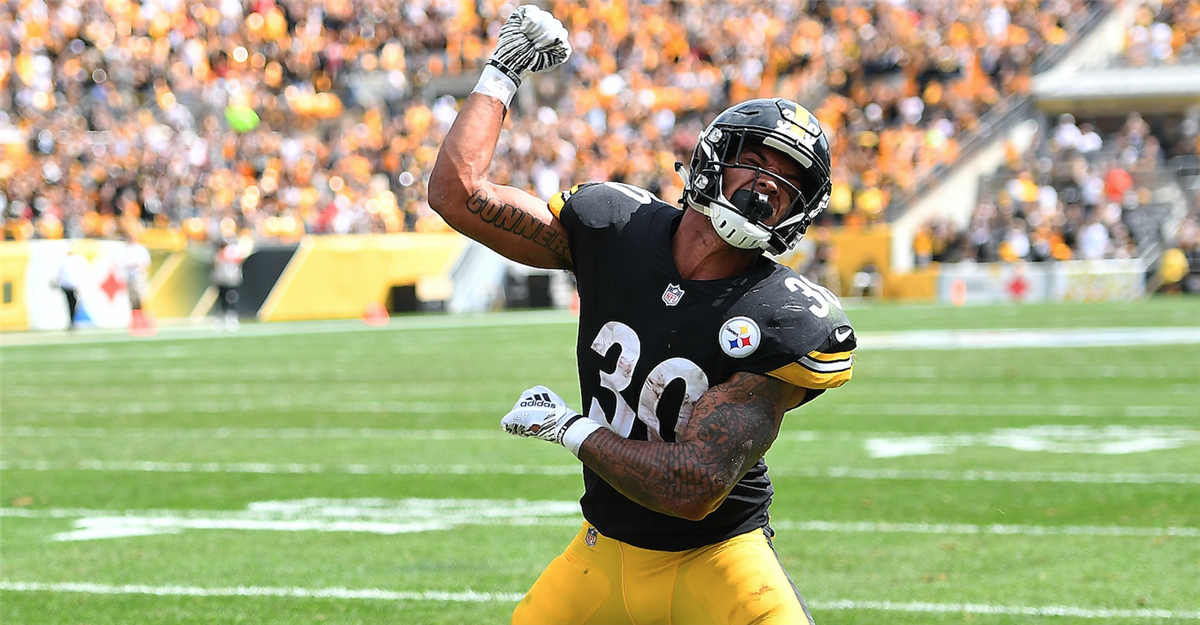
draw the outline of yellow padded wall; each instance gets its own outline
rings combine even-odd
[[[391,286],[416,284],[420,279],[447,275],[464,248],[467,240],[459,234],[405,233],[388,235],[306,236],[259,312],[259,319],[265,321],[348,318],[360,317],[369,303],[384,303]]]

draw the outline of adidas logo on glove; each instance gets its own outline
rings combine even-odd
[[[548,395],[543,393],[543,394],[534,395],[527,399],[522,400],[519,405],[521,407],[532,407],[551,408],[555,407],[555,404]]]

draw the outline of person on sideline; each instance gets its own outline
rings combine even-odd
[[[239,325],[238,310],[239,289],[243,280],[242,264],[244,259],[237,242],[223,239],[219,244],[218,250],[214,256],[211,280],[218,290],[217,304],[219,308],[214,319],[214,328],[219,331],[223,328],[233,331],[237,330]]]
[[[580,302],[577,354],[584,413],[578,413],[544,385],[525,390],[501,424],[509,433],[561,443],[582,461],[585,487],[581,503],[585,524],[563,554],[552,561],[514,611],[513,623],[812,623],[811,615],[774,551],[768,509],[774,492],[762,457],[779,433],[785,413],[850,380],[856,339],[835,295],[765,256],[791,249],[830,200],[829,143],[816,120],[802,105],[780,98],[745,101],[724,111],[701,133],[687,172],[678,164],[686,183],[680,210],[638,187],[612,182],[580,184],[545,201],[516,188],[493,184],[486,179],[510,101],[524,76],[556,67],[572,53],[565,28],[551,15],[527,4],[514,11],[501,28],[497,48],[442,144],[429,184],[429,204],[454,228],[524,265],[574,271]]]
[[[68,322],[67,329],[72,331],[76,329],[76,319],[78,307],[78,291],[86,277],[89,264],[87,258],[74,249],[70,249],[59,266],[59,270],[53,281],[53,285],[61,289],[66,299],[68,312]]]
[[[131,310],[131,329],[144,329],[153,323],[143,310],[143,300],[149,285],[149,272],[152,262],[151,256],[147,248],[138,242],[132,233],[126,232],[124,236],[124,246],[118,258],[118,262],[124,273]]]

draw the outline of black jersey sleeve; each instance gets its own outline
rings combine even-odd
[[[650,203],[654,198],[649,193],[635,187],[613,183],[590,182],[578,185],[554,195],[549,202],[549,209],[564,225],[573,239],[577,234],[586,237],[586,230],[598,230],[614,228],[620,230],[629,220],[631,215],[638,207]]]
[[[836,327],[820,346],[779,367],[766,373],[771,376],[807,390],[803,400],[791,409],[811,401],[828,389],[840,387],[851,379],[853,372],[853,353],[856,343],[852,327],[848,324]]]
[[[577,275],[588,272],[588,266],[596,270],[594,277],[603,281],[601,267],[611,262],[610,256],[622,248],[618,241],[624,240],[626,244],[640,245],[645,242],[632,242],[624,236],[640,211],[643,218],[649,215],[641,209],[657,210],[668,205],[644,189],[621,183],[609,182],[589,182],[572,187],[553,196],[548,203],[550,210],[560,221],[567,232]]]
[[[761,335],[761,347],[737,365],[737,369],[771,376],[809,391],[802,403],[807,403],[828,389],[840,387],[852,378],[854,361],[853,352],[857,345],[854,331],[836,295],[780,265],[772,277],[745,297],[741,306],[742,318],[754,320]]]

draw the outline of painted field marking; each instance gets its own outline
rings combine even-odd
[[[834,404],[821,409],[823,414],[834,416],[838,415],[859,416],[945,416],[968,417],[1069,417],[1092,418],[1155,418],[1178,417],[1193,418],[1200,417],[1200,406],[1086,406],[1074,404],[1043,405],[1029,404],[1018,405],[1002,404],[883,404]]]
[[[498,427],[493,430],[472,429],[456,430],[384,428],[130,428],[38,427],[18,426],[0,429],[0,436],[38,438],[136,438],[181,440],[228,439],[270,440],[277,439],[287,440],[302,439],[325,440],[347,439],[408,440],[463,440],[510,439],[509,435]]]
[[[959,613],[1034,616],[1069,616],[1079,618],[1109,619],[1116,618],[1144,618],[1194,620],[1200,619],[1200,611],[1177,611],[1157,609],[1138,609],[1086,608],[1071,606],[1008,606],[987,604],[868,601],[845,600],[837,601],[817,601],[807,601],[809,609],[830,611],[849,610],[864,610],[898,612],[935,613]]]
[[[966,447],[989,446],[1032,452],[1115,455],[1174,449],[1200,444],[1200,431],[1178,426],[1148,426],[1144,427],[1110,426],[1099,428],[1084,426],[1044,425],[1025,428],[1000,428],[984,433],[957,433],[934,435],[919,435],[895,433],[798,431],[781,433],[778,442],[797,443],[837,440],[862,444],[868,456],[875,459],[920,455],[949,454]],[[220,428],[198,429],[156,428],[79,428],[19,426],[0,430],[0,436],[62,439],[79,438],[122,438],[184,440],[248,439],[255,440],[332,440],[336,439],[448,441],[469,440],[505,440],[509,437],[499,430],[460,430],[341,428],[317,429],[295,428]]]
[[[494,602],[517,603],[525,593],[461,591],[392,591],[377,589],[324,588],[318,589],[248,586],[210,588],[190,586],[114,585],[74,582],[42,583],[1,580],[0,591],[17,592],[64,592],[107,595],[137,594],[159,596],[324,598],[355,600],[471,602]],[[990,614],[1032,616],[1065,616],[1101,619],[1124,618],[1145,618],[1191,620],[1200,619],[1200,611],[1181,611],[1158,609],[1137,609],[1089,608],[1073,606],[1009,606],[988,604],[834,600],[808,600],[809,609],[829,611],[864,610],[893,612]]]
[[[375,328],[354,320],[327,320],[245,324],[238,333],[217,335],[207,326],[161,326],[156,336],[132,338],[123,330],[95,330],[82,333],[52,332],[0,333],[0,347],[62,343],[85,344],[136,341],[191,340],[234,340],[248,337],[363,332],[393,332],[559,324],[575,325],[579,319],[565,311],[547,311],[519,311],[490,314],[434,315],[393,318],[387,328]],[[1118,346],[1129,345],[1171,345],[1200,343],[1200,327],[1188,326],[1161,327],[956,330],[943,330],[864,333],[858,335],[859,350],[897,350],[982,349]]]
[[[867,438],[864,444],[869,457],[876,458],[953,453],[963,447],[985,446],[1006,448],[1020,451],[1057,453],[1105,455],[1122,455],[1180,448],[1200,444],[1200,432],[1189,428],[1164,426],[1148,427],[1109,426],[1102,428],[1083,426],[1042,425],[1023,428],[999,428],[988,433],[936,435],[911,435]]]
[[[104,416],[199,414],[288,413],[297,411],[345,414],[444,414],[449,412],[470,413],[498,413],[509,408],[505,402],[343,402],[277,397],[220,401],[205,399],[182,401],[144,401],[109,404],[100,407],[90,403],[53,404],[52,399],[40,400],[37,410],[20,411],[21,417]],[[820,407],[822,414],[829,416],[902,416],[1009,417],[1130,418],[1200,418],[1200,407],[1172,405],[1145,406],[1057,404],[886,404],[832,403]]]
[[[1167,483],[1200,484],[1200,474],[1171,474],[1167,473],[1149,474],[1127,473],[1116,474],[1071,472],[1019,472],[985,471],[898,470],[892,469],[866,469],[842,467],[831,467],[823,469],[770,469],[770,474],[777,477],[814,477],[847,478],[869,480],[911,480],[987,482],[1075,483],[1126,484],[1154,484]]]
[[[50,539],[58,541],[73,541],[177,533],[187,529],[351,532],[362,532],[388,535],[453,529],[462,525],[533,524],[545,519],[571,518],[578,525],[580,514],[578,503],[571,501],[486,500],[454,499],[330,499],[310,498],[297,500],[252,502],[245,511],[217,516],[198,511],[181,514],[140,515],[127,512],[122,514],[89,515],[75,521],[73,531],[56,534]]]
[[[1131,453],[1143,446],[1160,449],[1200,442],[1200,431],[1182,426],[1147,426],[1135,427],[1114,425],[1102,427],[1057,425],[1040,425],[1027,428],[1000,428],[985,432],[964,432],[928,435],[896,432],[787,430],[780,433],[776,441],[798,443],[824,441],[871,442],[876,439],[929,440],[928,445],[956,446],[986,444],[1011,447],[1031,451],[1054,451],[1062,453]],[[492,429],[338,428],[234,428],[46,427],[17,426],[0,429],[0,437],[69,439],[76,438],[115,438],[178,440],[238,439],[259,440],[329,440],[350,439],[375,440],[512,440],[511,436],[498,428]]]
[[[282,397],[255,399],[236,399],[224,401],[204,400],[190,401],[144,401],[110,404],[98,406],[87,403],[70,403],[58,405],[48,402],[40,402],[40,410],[20,412],[22,417],[59,417],[63,415],[110,416],[144,415],[274,413],[292,413],[298,410],[342,414],[444,414],[448,412],[495,413],[504,409],[502,403],[492,404],[480,402],[471,403],[431,402],[344,402],[312,401]]]
[[[578,324],[578,318],[565,311],[516,311],[499,313],[442,315],[424,315],[392,318],[386,328],[371,327],[358,320],[324,320],[243,324],[237,333],[215,334],[209,324],[191,325],[160,325],[158,334],[153,337],[132,338],[125,330],[91,330],[76,333],[60,332],[9,332],[0,334],[0,347],[62,343],[77,344],[109,343],[114,342],[180,340],[235,340],[249,337],[352,333],[357,332],[390,332],[420,330],[446,330],[558,324]]]
[[[0,461],[0,470],[63,471],[75,470],[180,473],[314,474],[467,475],[578,475],[582,469],[577,465],[435,465],[417,464],[403,465],[365,465],[361,464],[331,465],[296,463],[281,464],[259,463],[230,463],[127,461],[90,461],[68,462],[34,461]]]
[[[488,602],[517,602],[523,597],[524,593],[492,593],[471,591],[390,591],[378,589],[323,588],[318,589],[247,586],[209,588],[190,586],[113,585],[85,583],[49,583],[0,581],[0,591],[29,592],[66,592],[109,595],[140,594],[162,596],[323,598],[399,601]]]
[[[543,526],[576,526],[583,520],[577,502],[545,500],[401,499],[309,499],[254,502],[242,510],[123,510],[0,508],[0,518],[51,519],[74,519],[73,530],[52,535],[53,541],[75,541],[175,533],[187,530],[228,530],[357,532],[391,535],[452,529],[464,525]],[[1106,536],[1200,538],[1200,528],[1180,527],[983,525],[953,524],[774,520],[771,525],[780,531],[844,533],[898,533],[947,535]]]
[[[94,471],[172,473],[322,474],[459,475],[530,475],[575,476],[582,470],[578,465],[431,465],[423,464],[401,465],[332,465],[293,463],[284,464],[129,461],[0,461],[0,470],[51,471]],[[1156,473],[1152,474],[1122,473],[961,471],[869,469],[842,467],[812,468],[782,468],[772,468],[769,473],[776,477],[807,478],[844,478],[868,480],[930,480],[937,481],[1044,482],[1120,484],[1200,484],[1200,474]]]
[[[1151,537],[1166,536],[1192,538],[1200,538],[1200,528],[1186,527],[1077,526],[1058,526],[947,524],[865,522],[794,521],[771,521],[772,527],[778,530],[841,533],[906,533],[944,535],[1015,535],[1038,536],[1111,536]]]
[[[900,332],[866,333],[860,336],[858,349],[873,350],[933,350],[1092,347],[1111,346],[1200,344],[1200,327],[1179,327],[1081,328],[1039,329],[960,330],[906,331]]]

